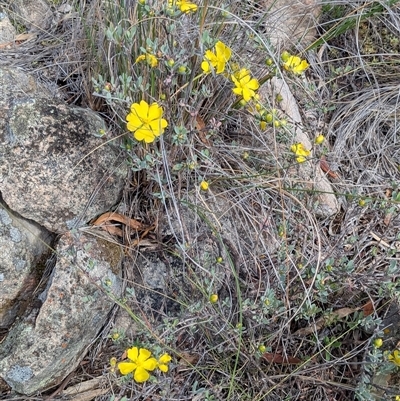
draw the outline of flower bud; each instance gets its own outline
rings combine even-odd
[[[315,144],[319,145],[323,143],[325,139],[325,137],[321,134],[319,135],[315,138]]]
[[[291,56],[289,52],[285,51],[281,54],[281,58],[283,62],[287,62]]]
[[[217,294],[214,294],[210,295],[209,299],[210,303],[214,304],[218,302],[218,296]]]
[[[203,180],[200,184],[200,189],[204,191],[207,191],[209,188],[209,184],[208,182]]]

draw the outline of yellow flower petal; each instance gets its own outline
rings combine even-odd
[[[136,62],[137,63],[145,60],[146,59],[145,55],[141,55],[137,57]]]
[[[163,111],[163,109],[156,103],[152,103],[149,108],[148,111],[148,120],[156,120],[161,118]]]
[[[208,61],[204,60],[201,64],[201,66],[202,70],[206,73],[209,73],[211,71],[210,64]]]
[[[131,361],[136,362],[136,361],[138,357],[139,351],[137,347],[133,347],[127,350],[127,356]]]
[[[235,87],[237,88],[233,88],[233,93],[234,93],[239,96],[241,96],[243,92],[242,88]]]
[[[297,158],[296,156],[296,160],[298,163],[302,163],[306,161],[307,159],[303,156],[298,156]]]
[[[136,363],[130,362],[122,362],[118,363],[118,368],[120,372],[122,375],[126,375],[134,371],[137,367]]]
[[[139,367],[135,370],[134,375],[134,380],[138,383],[142,383],[148,380],[150,376],[150,375],[143,367]]]
[[[232,74],[231,77],[232,82],[233,82],[236,87],[240,87],[240,83],[238,79],[237,79],[235,75]]]
[[[162,119],[158,119],[160,120],[156,120],[149,123],[149,127],[151,130],[155,138],[159,136],[163,133],[164,129],[167,125],[167,124],[166,120]]]
[[[247,87],[253,90],[257,90],[259,88],[259,84],[257,79],[254,78],[252,79],[247,83]]]
[[[224,44],[223,42],[219,41],[218,41],[215,46],[217,63],[216,67],[216,73],[218,74],[222,73],[225,69],[226,62],[230,59],[231,55],[231,49]]]
[[[195,4],[187,0],[177,0],[176,4],[180,9],[181,12],[188,13],[197,11],[198,6]]]
[[[151,54],[147,54],[146,56],[146,60],[148,64],[152,67],[156,67],[158,64],[158,60],[155,56]]]
[[[168,365],[164,364],[159,364],[158,367],[163,373],[167,373],[169,369]]]
[[[128,121],[127,125],[127,129],[132,132],[133,132],[139,128],[143,125],[143,123],[137,115],[133,113],[129,113],[126,118],[127,122]]]
[[[242,96],[245,102],[248,102],[254,95],[254,91],[251,90],[246,87],[243,87],[242,90]]]
[[[139,353],[137,360],[138,363],[141,363],[147,360],[151,356],[151,352],[148,350],[144,348],[140,348]]]
[[[154,358],[150,358],[145,361],[143,361],[141,366],[148,371],[152,371],[157,368],[158,364],[157,360]]]
[[[229,60],[231,56],[231,49],[222,42],[220,41],[218,41],[215,46],[216,51],[216,55],[218,59],[222,59],[225,61],[229,61]]]
[[[172,357],[168,354],[163,354],[159,359],[159,363],[166,364],[164,363],[169,363],[172,359]]]
[[[147,127],[145,127],[139,129],[134,132],[134,136],[137,141],[143,141],[146,143],[152,143],[155,139],[154,132]]]
[[[143,100],[142,99],[138,105],[138,103],[134,103],[131,107],[131,112],[140,118],[144,118],[143,117],[147,118],[149,106],[148,103]]]

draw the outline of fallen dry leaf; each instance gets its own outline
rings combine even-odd
[[[395,215],[393,212],[388,212],[385,216],[383,221],[385,225],[385,226],[389,226],[392,220]]]
[[[136,220],[130,218],[121,214],[113,212],[107,212],[102,215],[97,219],[93,223],[93,225],[98,226],[106,231],[111,234],[123,237],[123,232],[120,228],[113,225],[113,222],[117,222],[121,223],[134,230],[144,231],[145,230],[149,230],[149,228]]]
[[[180,359],[179,363],[184,365],[188,365],[189,366],[194,365],[198,362],[199,358],[199,355],[194,353],[184,352],[180,352],[179,357],[180,355]]]
[[[207,146],[207,147],[211,147],[212,145],[211,141],[206,137],[207,131],[207,129],[204,120],[198,115],[196,115],[195,122],[196,128],[198,132],[200,140],[204,143],[203,144]]]
[[[320,162],[320,168],[321,168],[323,172],[325,172],[328,176],[329,177],[333,179],[337,179],[339,178],[338,174],[331,170],[329,165],[325,158],[321,157]]]
[[[18,45],[30,39],[36,38],[37,34],[30,33],[26,33],[24,34],[20,34],[15,37],[14,41],[3,43],[0,44],[0,49],[2,49],[10,47],[14,45]]]
[[[285,364],[299,364],[303,361],[296,357],[286,356],[280,355],[282,354],[270,353],[265,353],[261,356],[270,363]]]
[[[364,316],[368,316],[372,314],[374,311],[375,310],[374,305],[372,301],[370,301],[363,305],[362,308]]]
[[[102,395],[106,394],[110,390],[108,388],[104,388],[102,389],[97,389],[75,394],[73,394],[73,400],[76,401],[91,401]],[[61,399],[65,399],[64,397]]]
[[[96,377],[98,378],[91,379],[68,387],[63,391],[60,393],[63,395],[73,395],[85,392],[102,387],[103,381],[104,383],[104,378],[102,377]]]

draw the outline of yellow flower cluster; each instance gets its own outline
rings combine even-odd
[[[216,74],[221,74],[225,71],[227,62],[231,59],[232,50],[221,41],[217,41],[214,51],[211,50],[207,50],[204,55],[203,62],[201,63],[201,67],[204,73],[207,74],[213,70],[214,70]],[[252,78],[249,70],[245,68],[237,69],[230,77],[234,85],[233,92],[234,93],[242,98],[244,104],[248,102],[256,96],[256,91],[259,87],[259,83],[256,78]]]
[[[146,61],[149,66],[154,68],[155,67],[158,65],[158,59],[153,54],[147,53],[145,54],[143,54],[137,57],[136,62],[137,63],[141,62],[142,61]]]
[[[292,55],[286,51],[282,53],[281,58],[283,62],[283,66],[285,70],[289,71],[295,74],[302,74],[309,66],[308,62],[305,60],[300,58],[300,57]]]
[[[398,350],[394,350],[392,354],[389,354],[388,359],[389,361],[393,363],[397,366],[400,367],[400,351]]]
[[[253,77],[249,69],[241,67],[235,63],[230,62],[233,51],[221,41],[217,41],[213,49],[206,50],[201,63],[202,74],[198,75],[195,79],[210,73],[221,74],[230,79],[233,84],[232,90],[235,95],[239,97],[239,104],[246,107],[259,121],[260,127],[264,131],[269,123],[276,128],[287,126],[287,120],[278,118],[274,110],[267,110],[259,101],[259,96],[257,92],[260,86],[259,81]],[[131,105],[131,112],[126,116],[128,130],[134,133],[134,137],[139,141],[150,143],[163,133],[168,124],[166,120],[162,118],[163,110],[157,103],[149,104],[143,100]],[[310,65],[305,61],[284,51],[281,56],[284,68],[296,74],[300,74]],[[197,11],[197,5],[187,0],[168,0],[169,7],[177,6],[184,13]],[[302,163],[310,155],[310,151],[305,149],[302,144],[296,144],[291,147],[291,151],[295,153],[297,162]],[[150,53],[138,55],[136,62],[146,62],[151,67],[156,67],[160,61],[155,55]],[[184,64],[175,69],[178,74],[186,74],[191,71]],[[168,67],[173,68],[175,64],[174,60],[167,57],[165,62]],[[323,135],[318,135],[315,139],[315,144],[320,145],[325,139]],[[225,72],[228,64],[230,72]],[[206,190],[202,184],[201,189]]]
[[[291,146],[290,149],[296,156],[296,160],[298,163],[302,163],[306,161],[308,159],[306,159],[311,153],[310,151],[306,149],[302,143],[296,143]]]
[[[127,124],[127,129],[133,133],[136,140],[150,143],[163,133],[165,128],[168,126],[168,122],[162,118],[163,110],[157,103],[153,103],[150,105],[145,101],[143,100],[139,103],[133,103],[131,106],[131,112],[126,116]]]
[[[169,370],[168,363],[172,360],[171,356],[167,354],[163,354],[158,360],[151,356],[151,352],[144,348],[131,347],[133,348],[128,349],[127,352],[128,361],[118,363],[118,369],[122,375],[127,375],[133,372],[133,378],[137,383],[141,383],[147,381],[150,377],[149,371],[150,372],[154,371],[156,368],[165,373]]]
[[[193,13],[197,11],[198,7],[196,4],[191,2],[187,0],[168,0],[168,3],[169,7],[173,7],[175,5],[179,8],[182,13],[187,13],[185,14]]]

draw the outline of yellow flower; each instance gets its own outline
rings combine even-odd
[[[400,401],[400,395],[398,395],[395,397],[395,401]]]
[[[152,67],[156,67],[158,64],[158,59],[152,54],[146,53],[145,55],[143,54],[137,57],[136,62],[137,63],[142,61],[146,61],[148,65],[149,65]]]
[[[207,191],[209,188],[209,184],[208,182],[203,180],[200,184],[200,189],[204,191]]]
[[[210,50],[205,51],[204,59],[201,65],[202,70],[206,73],[210,72],[212,66],[218,74],[222,73],[225,69],[226,64],[229,60],[231,56],[231,49],[222,42],[218,41],[215,46],[215,53]]]
[[[144,382],[148,380],[150,376],[149,371],[153,371],[158,366],[158,362],[155,358],[151,357],[151,353],[148,349],[141,348],[134,347],[127,350],[127,355],[130,362],[121,362],[118,364],[118,368],[123,376],[133,372],[133,376],[134,380],[138,383]]]
[[[132,132],[134,132],[134,136],[136,140],[140,141],[144,140],[146,143],[150,143],[154,141],[156,137],[160,136],[164,131],[168,124],[166,120],[162,118],[163,110],[157,103],[152,103],[150,106],[146,101],[142,100],[139,105],[138,103],[131,104],[131,112],[126,116],[127,124],[127,129]]]
[[[186,13],[196,12],[198,8],[199,7],[195,4],[187,0],[176,0],[175,4],[179,8],[181,12]],[[174,0],[168,0],[169,7],[172,7],[174,3]]]
[[[178,0],[177,2],[177,6],[180,8],[181,12],[188,13],[197,11],[198,7],[197,5],[187,0]]]
[[[167,373],[169,369],[168,364],[172,359],[172,357],[171,356],[167,354],[164,354],[159,358],[158,363],[158,367],[162,372]]]
[[[394,350],[393,353],[388,356],[388,360],[395,364],[396,366],[400,367],[400,351],[398,350]]]
[[[309,66],[309,65],[306,60],[302,60],[300,57],[296,56],[291,56],[284,62],[283,67],[288,71],[290,71],[296,74],[302,74]]]
[[[323,143],[325,139],[324,135],[320,134],[315,138],[315,144],[319,145]]]
[[[310,155],[311,152],[309,150],[305,149],[304,145],[301,143],[296,143],[298,144],[293,144],[290,148],[290,149],[297,157],[296,156],[296,160],[298,163],[302,163],[306,161],[307,160],[306,157]]]
[[[379,348],[383,345],[383,340],[380,338],[378,338],[374,340],[374,347]]]
[[[251,78],[250,71],[244,68],[237,73],[230,75],[235,87],[233,91],[236,95],[241,96],[245,102],[247,102],[256,95],[255,91],[259,88],[259,84],[256,78]]]

